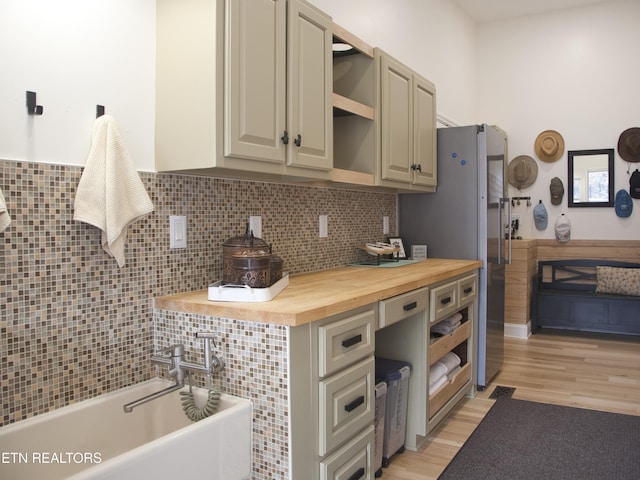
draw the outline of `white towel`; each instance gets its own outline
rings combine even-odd
[[[11,218],[9,214],[3,194],[0,188],[0,232],[4,231],[11,223]]]
[[[438,361],[444,364],[447,369],[447,373],[452,371],[461,364],[461,360],[459,356],[452,352],[448,352]]]
[[[154,207],[135,168],[133,161],[126,148],[115,121],[110,115],[103,115],[96,119],[92,133],[92,143],[88,158],[77,189],[74,207],[74,220],[80,221],[96,226],[102,230],[102,246],[105,251],[116,259],[119,267],[125,266],[124,250],[127,227],[145,215],[153,211]]]
[[[443,363],[438,361],[433,364],[429,369],[429,386],[435,385],[442,376],[446,377],[448,372],[446,367]]]
[[[434,384],[429,386],[429,393],[430,395],[434,393],[441,387],[448,382],[448,378],[445,374],[444,376],[440,377]]]

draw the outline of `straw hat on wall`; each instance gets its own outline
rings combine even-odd
[[[554,130],[545,130],[539,134],[534,143],[534,150],[538,158],[542,161],[549,163],[554,162],[562,156],[564,152],[564,140],[561,134]]]

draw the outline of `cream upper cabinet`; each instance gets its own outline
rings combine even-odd
[[[437,136],[436,125],[436,94],[434,84],[414,73],[413,80],[413,168],[413,183],[420,186],[435,187],[437,183],[437,147],[436,140]]]
[[[437,181],[435,102],[435,86],[395,59],[377,48],[375,54],[378,70],[378,79],[379,103],[378,120],[380,140],[379,165],[376,174],[380,185],[418,191],[434,191]]]
[[[159,171],[190,171],[194,173],[244,177],[279,176],[326,179],[332,166],[331,47],[331,18],[301,0],[159,0],[157,4],[157,66],[156,165]]]

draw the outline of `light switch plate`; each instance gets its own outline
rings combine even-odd
[[[249,224],[250,232],[253,232],[254,237],[262,238],[262,217],[260,216],[250,216],[249,219]]]
[[[388,235],[389,233],[389,216],[383,216],[383,233],[384,235]]]
[[[187,225],[186,216],[170,216],[170,248],[173,249],[183,248],[187,248]]]
[[[320,238],[324,238],[328,237],[328,215],[320,215],[319,218],[319,236]]]

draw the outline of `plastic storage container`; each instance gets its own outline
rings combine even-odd
[[[390,456],[404,451],[408,397],[409,380],[411,369],[410,363],[401,361],[380,358],[376,358],[375,372],[376,376],[376,382],[383,381],[387,384],[384,430],[382,465],[388,467]]]
[[[374,443],[374,463],[375,477],[380,477],[382,474],[383,452],[384,436],[385,408],[386,402],[387,384],[383,381],[375,385],[375,404],[374,427],[375,442]]]

